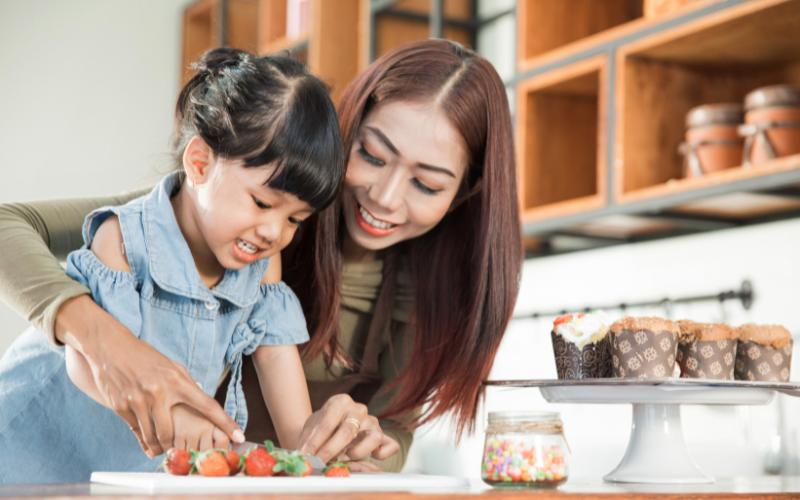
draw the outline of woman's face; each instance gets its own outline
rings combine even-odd
[[[442,112],[433,105],[399,102],[391,102],[377,106],[364,120],[350,152],[343,194],[343,206],[347,230],[354,242],[367,250],[379,250],[424,234],[431,229],[446,215],[458,191],[468,163],[468,156],[461,137]]]

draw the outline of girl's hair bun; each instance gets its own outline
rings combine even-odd
[[[199,60],[192,64],[192,69],[196,70],[199,75],[215,77],[219,76],[224,69],[238,67],[241,63],[246,62],[250,54],[241,50],[229,47],[211,49],[203,54]]]

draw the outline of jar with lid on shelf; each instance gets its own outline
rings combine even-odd
[[[481,476],[484,482],[494,487],[507,488],[553,488],[565,483],[568,477],[568,463],[567,448],[559,413],[553,412],[489,412],[488,423],[482,461]]]

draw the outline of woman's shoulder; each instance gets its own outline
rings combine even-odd
[[[103,221],[97,229],[89,249],[93,252],[100,262],[110,269],[125,272],[130,272],[131,268],[124,253],[124,240],[121,228],[118,215],[112,214]]]

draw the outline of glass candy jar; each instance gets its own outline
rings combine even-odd
[[[488,418],[481,473],[482,480],[490,486],[508,488],[554,488],[566,482],[568,475],[568,466],[563,426],[558,412],[490,412]]]

